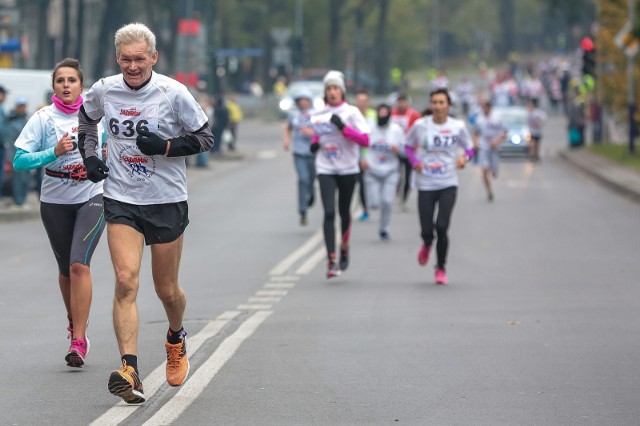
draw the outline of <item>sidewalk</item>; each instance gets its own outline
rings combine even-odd
[[[0,222],[8,222],[29,220],[38,219],[40,216],[40,211],[38,193],[32,190],[28,193],[26,202],[24,206],[20,208],[12,204],[12,200],[10,196],[3,197],[0,201]]]
[[[640,173],[630,168],[618,164],[611,160],[591,153],[585,149],[572,149],[559,152],[560,157],[575,167],[614,191],[636,202],[640,203]]]

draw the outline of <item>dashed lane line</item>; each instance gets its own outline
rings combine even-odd
[[[322,230],[319,229],[301,246],[280,262],[268,273],[271,275],[281,275],[288,271],[294,264],[321,243],[322,239]]]
[[[310,273],[322,260],[326,258],[326,252],[324,247],[321,247],[315,252],[310,256],[307,259],[295,272],[298,275],[305,275]]]
[[[224,340],[217,349],[179,390],[175,396],[158,410],[143,426],[165,425],[170,424],[179,418],[179,417],[200,395],[209,384],[214,377],[226,363],[235,353],[244,341],[248,339],[255,331],[272,313],[271,311],[258,311],[250,317],[231,335]]]

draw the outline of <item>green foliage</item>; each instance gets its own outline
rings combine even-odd
[[[622,49],[613,43],[615,37],[628,20],[628,4],[626,0],[609,0],[601,4],[599,20],[601,29],[596,39],[597,60],[603,72],[598,81],[601,85],[602,102],[606,108],[615,113],[626,115],[627,105],[627,58]],[[640,80],[640,56],[636,55],[634,62],[635,82]],[[636,83],[635,88],[636,105],[640,99],[640,85]]]

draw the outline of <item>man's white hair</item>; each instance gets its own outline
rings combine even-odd
[[[124,26],[115,32],[115,42],[116,54],[118,55],[120,50],[120,46],[142,41],[146,41],[148,45],[148,51],[151,56],[156,52],[156,38],[153,32],[144,24],[136,22],[137,23],[131,23]]]

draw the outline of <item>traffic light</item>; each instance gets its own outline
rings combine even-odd
[[[595,76],[595,67],[596,63],[595,56],[595,50],[590,50],[585,52],[584,50],[582,58],[583,62],[582,67],[582,75],[589,75],[593,77]]]
[[[582,72],[583,76],[588,75],[595,77],[595,68],[596,64],[595,47],[593,42],[590,38],[586,37],[581,40],[581,48],[583,52],[582,59]]]

